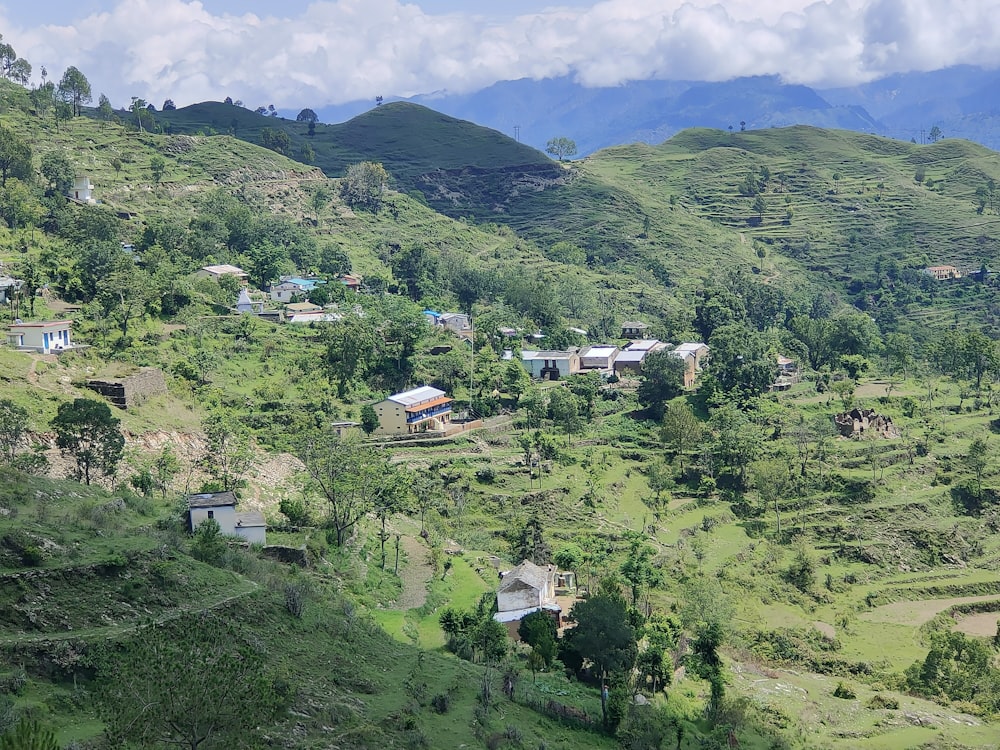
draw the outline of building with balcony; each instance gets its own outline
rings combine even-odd
[[[377,434],[388,435],[403,435],[429,431],[443,431],[451,421],[452,401],[443,391],[429,386],[424,386],[393,395],[373,406],[379,420]]]

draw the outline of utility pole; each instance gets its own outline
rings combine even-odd
[[[515,139],[518,143],[520,142],[519,137],[520,130],[520,126],[518,125],[514,125],[514,129]]]

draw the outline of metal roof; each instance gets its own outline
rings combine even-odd
[[[207,508],[223,506],[235,506],[237,501],[235,495],[232,491],[226,491],[217,493],[205,493],[189,495],[187,499],[189,508]]]
[[[444,391],[428,386],[423,386],[414,389],[389,396],[387,400],[406,406],[413,406],[426,401],[446,396]]]

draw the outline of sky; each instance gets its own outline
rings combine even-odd
[[[741,76],[775,74],[787,81],[824,88],[867,82],[895,72],[936,69],[962,63],[1000,68],[1000,0],[564,0],[151,0],[0,0],[0,29],[4,40],[33,65],[36,84],[43,66],[56,81],[70,64],[87,75],[95,96],[105,92],[117,108],[138,96],[158,106],[169,97],[179,106],[229,96],[251,107],[312,108],[349,101],[440,92],[467,93],[503,80],[568,76],[586,86],[615,86],[631,80],[660,79],[719,81]]]

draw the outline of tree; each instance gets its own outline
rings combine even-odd
[[[983,334],[977,331],[970,331],[960,338],[959,349],[961,360],[965,368],[975,379],[977,392],[981,392],[982,378],[986,373],[996,371],[1000,365],[1000,356],[998,352],[996,343]]]
[[[141,98],[133,96],[131,102],[129,109],[133,115],[137,129],[142,132],[153,124],[153,117],[145,100]]]
[[[977,503],[982,504],[982,482],[988,467],[990,455],[986,438],[977,436],[971,443],[967,453],[963,457],[963,461],[967,470],[975,477]]]
[[[552,561],[562,570],[573,572],[575,579],[577,570],[583,561],[583,553],[579,546],[572,544],[567,544],[556,551]]]
[[[292,144],[290,136],[283,130],[276,128],[266,127],[261,130],[260,137],[260,145],[266,148],[286,156],[291,156],[292,152]]]
[[[160,454],[154,461],[152,467],[152,476],[155,487],[159,489],[164,500],[173,478],[179,471],[181,467],[180,462],[171,449],[170,445],[165,445]]]
[[[757,491],[764,506],[773,505],[776,517],[776,535],[779,541],[781,540],[781,522],[779,502],[785,497],[791,481],[788,462],[780,459],[771,459],[754,462],[751,466],[752,482]]]
[[[99,101],[97,110],[98,116],[102,123],[102,128],[106,123],[110,122],[114,114],[114,111],[109,99],[105,94],[101,93],[99,97]]]
[[[52,151],[41,156],[40,171],[52,188],[55,194],[67,194],[72,187],[75,177],[75,172],[69,160],[65,154],[57,151]]]
[[[626,604],[622,598],[605,594],[599,594],[586,600],[575,602],[569,614],[569,620],[576,622],[576,626],[565,633],[564,648],[581,659],[591,661],[603,684],[612,673],[627,674],[634,665],[637,655],[636,633],[630,623]],[[602,713],[606,723],[608,719],[607,700],[602,688]]]
[[[57,741],[54,734],[50,731],[40,726],[37,720],[31,720],[23,716],[15,727],[0,736],[0,750],[60,750],[61,746]]]
[[[176,106],[173,100],[168,98],[163,103],[162,108],[161,106],[162,111],[172,111],[176,110]]]
[[[303,122],[313,124],[318,121],[318,115],[311,109],[305,108],[300,111],[296,117],[296,122]]]
[[[664,414],[667,402],[682,393],[686,366],[685,360],[668,351],[652,352],[647,356],[642,367],[642,378],[637,393],[638,401],[645,406],[654,419],[660,419]]]
[[[380,425],[379,419],[374,407],[370,404],[366,404],[362,407],[360,416],[361,420],[361,427],[366,434],[370,435],[378,429]]]
[[[566,158],[574,156],[577,152],[577,145],[574,141],[566,137],[556,137],[549,140],[546,146],[546,153],[557,157],[561,162]]]
[[[765,199],[759,193],[755,198],[752,205],[752,210],[757,216],[758,223],[762,222],[763,216],[767,209],[767,205]]]
[[[19,58],[12,63],[9,74],[11,80],[21,84],[23,86],[27,85],[32,73],[32,66],[28,61],[22,58]]]
[[[340,183],[339,190],[342,199],[352,208],[359,208],[377,213],[381,206],[384,194],[388,187],[389,181],[389,176],[382,164],[373,162],[363,162],[350,165]]]
[[[5,187],[9,176],[24,180],[30,178],[32,170],[31,163],[31,148],[11,130],[0,124],[0,185]]]
[[[84,398],[78,398],[73,401],[61,403],[50,425],[56,435],[56,443],[63,453],[73,456],[76,466],[74,475],[77,480],[83,479],[88,486],[93,472],[98,471],[105,476],[113,476],[123,455],[125,440],[119,429],[120,420],[112,415],[110,408],[106,403]]]
[[[29,415],[27,410],[8,399],[0,399],[0,462],[10,465],[14,462],[17,451],[27,434],[29,423]]]
[[[324,368],[331,382],[336,382],[338,398],[344,398],[352,381],[368,372],[372,365],[377,344],[377,332],[370,316],[347,315],[335,326],[328,327],[324,333],[326,350],[323,362]]]
[[[116,322],[122,335],[122,346],[127,346],[129,325],[134,319],[139,318],[145,313],[146,306],[155,292],[148,273],[137,268],[133,261],[127,260],[111,273],[100,278],[97,283],[95,298],[100,305],[102,314],[107,318]]]
[[[767,335],[741,323],[732,323],[717,328],[712,334],[708,343],[712,353],[707,372],[714,377],[722,391],[742,399],[748,399],[766,392],[773,382],[777,372],[777,365]]]
[[[98,681],[98,708],[109,738],[117,745],[124,742],[145,747],[166,745],[197,750],[203,747],[240,747],[255,739],[260,727],[278,716],[281,700],[273,679],[267,674],[264,654],[258,643],[215,615],[192,614],[164,624],[150,625],[110,654],[101,666]]]
[[[538,655],[540,661],[547,667],[551,667],[557,652],[557,630],[555,621],[549,613],[543,610],[538,610],[523,617],[518,626],[518,635],[522,641],[531,647],[533,652]]]
[[[938,125],[933,125],[929,132],[929,139],[931,143],[935,143],[942,138],[942,131]]]
[[[159,154],[154,154],[150,159],[150,167],[151,175],[155,184],[159,184],[164,176],[166,169],[166,162],[163,156]]]
[[[703,433],[702,424],[688,403],[678,403],[670,406],[663,415],[660,433],[661,439],[672,454],[680,459],[680,470],[684,472],[684,454],[696,447],[701,440]]]
[[[224,492],[236,489],[242,481],[244,475],[253,463],[253,450],[249,431],[238,419],[227,413],[216,412],[208,415],[202,423],[206,436],[206,450],[201,463],[212,478],[219,482]]]
[[[582,426],[582,420],[580,416],[580,399],[568,390],[564,388],[557,388],[550,391],[549,412],[554,424],[560,426],[569,435],[579,431]]]
[[[388,453],[378,448],[362,445],[354,436],[342,437],[331,431],[317,432],[301,441],[297,455],[304,465],[312,486],[328,503],[327,522],[335,534],[335,544],[342,547],[347,541],[349,533],[359,521],[380,504],[384,504],[387,496],[397,492],[396,482],[391,481],[395,474],[391,466]]]
[[[61,99],[72,107],[72,116],[80,116],[82,105],[92,102],[91,88],[87,78],[75,66],[70,66],[64,73],[58,85],[58,92]]]

